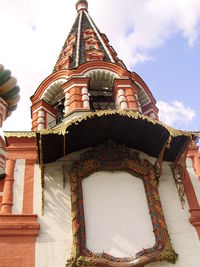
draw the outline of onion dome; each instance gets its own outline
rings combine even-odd
[[[0,96],[8,105],[8,111],[9,113],[13,111],[17,108],[17,103],[18,103],[20,98],[19,93],[20,89],[18,85],[17,87],[17,79],[12,76],[11,75],[11,71],[6,69],[4,69],[3,65],[0,64]]]

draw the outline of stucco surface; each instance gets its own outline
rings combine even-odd
[[[23,159],[17,159],[16,162],[14,172],[14,176],[13,195],[13,202],[12,213],[15,214],[22,214],[23,204],[23,198],[24,184],[25,166],[25,160]]]
[[[71,199],[70,192],[69,175],[67,175],[65,189],[63,189],[62,160],[58,161],[45,166],[44,213],[44,215],[41,214],[41,208],[42,204],[41,197],[41,192],[40,171],[37,165],[35,166],[34,187],[34,213],[39,215],[38,221],[41,227],[36,244],[36,266],[39,267],[64,267],[67,260],[70,256],[72,240],[71,209]],[[166,162],[163,163],[163,172],[159,184],[159,191],[164,214],[173,246],[176,251],[179,255],[179,259],[175,265],[177,267],[198,267],[200,260],[200,243],[194,227],[189,222],[190,213],[188,205],[186,200],[185,209],[182,209],[180,201],[172,174],[170,165]],[[121,251],[120,256],[127,255],[130,251],[121,249],[126,247],[130,240],[121,237],[125,230],[124,228],[128,225],[126,221],[121,221],[122,228],[121,230],[117,221],[118,227],[115,225],[118,215],[125,218],[132,220],[133,226],[138,228],[139,222],[133,221],[137,219],[139,208],[146,210],[144,202],[141,197],[137,200],[138,204],[137,208],[132,205],[133,199],[131,198],[124,199],[122,206],[131,206],[135,212],[130,213],[129,207],[124,207],[124,210],[117,209],[120,204],[114,205],[120,192],[120,188],[124,187],[122,198],[124,198],[130,194],[130,186],[138,185],[129,181],[130,177],[125,173],[124,177],[129,186],[123,185],[121,173],[118,178],[120,185],[118,188],[111,188],[111,192],[118,189],[117,194],[112,194],[110,206],[107,212],[110,212],[115,220],[113,224],[109,221],[111,231],[115,231],[117,237],[114,241],[116,247],[109,248],[115,256]],[[84,190],[87,196],[86,204],[91,205],[91,198],[94,198],[94,194],[99,194],[98,198],[102,197],[100,191],[105,194],[104,205],[107,203],[109,194],[108,185],[113,183],[111,177],[110,181],[106,179],[107,175],[101,176],[99,172],[96,179],[95,175],[87,178],[92,181],[87,184]],[[100,216],[95,218],[96,222],[90,221],[92,225],[93,237],[88,239],[87,243],[89,247],[95,250],[100,250],[98,239],[101,235],[103,243],[106,239],[104,232],[105,229],[99,227],[101,213],[88,213],[92,220],[95,215]],[[144,242],[147,246],[152,244],[152,234],[145,230],[143,234],[139,234]],[[79,158],[79,154],[75,153],[67,156],[67,173],[74,159]],[[174,265],[165,262],[159,262],[146,265],[150,267],[169,267]],[[149,157],[141,152],[141,158],[147,158],[153,163],[155,159]],[[93,203],[97,210],[102,211],[101,207],[97,207],[102,203],[97,201]],[[197,178],[190,168],[189,173],[193,175],[191,179],[195,179],[197,185]],[[133,192],[136,194],[141,193],[141,187]],[[94,180],[103,179],[99,184]],[[95,241],[94,237],[95,231],[98,238]],[[147,224],[148,229],[153,228]],[[106,216],[103,212],[101,216]],[[93,207],[93,212],[95,211],[95,207]],[[114,224],[116,228],[112,229]],[[105,190],[102,189],[105,185]],[[113,205],[113,210],[110,209]],[[120,238],[117,234],[120,233]],[[131,250],[135,249],[132,246]],[[108,228],[106,234],[108,235]]]
[[[105,252],[117,257],[125,257],[132,256],[144,248],[150,248],[155,244],[155,240],[144,188],[143,181],[139,178],[135,177],[128,173],[124,172],[97,172],[83,180],[83,195],[85,218],[87,247],[92,251],[100,253]]]

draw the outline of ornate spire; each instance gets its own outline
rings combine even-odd
[[[88,4],[87,0],[77,0],[76,3],[76,8],[78,13],[80,10],[86,10],[87,12],[88,8]]]
[[[72,70],[87,62],[92,61],[102,61],[111,62],[126,68],[123,62],[117,58],[117,54],[113,48],[109,43],[109,41],[105,34],[102,34],[96,26],[88,12],[88,4],[87,0],[76,0],[77,17],[73,26],[69,34],[61,51],[60,55],[54,68],[54,71],[58,71],[62,69],[68,69]]]

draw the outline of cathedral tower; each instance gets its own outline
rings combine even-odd
[[[108,39],[105,34],[101,33],[88,13],[88,5],[87,1],[77,1],[76,7],[77,11],[77,17],[60,53],[52,74],[43,81],[35,93],[31,98],[32,102],[32,130],[38,130],[55,127],[59,122],[64,122],[71,118],[83,115],[96,110],[114,110],[137,111],[141,114],[144,114],[158,120],[158,111],[154,97],[145,83],[136,73],[128,70],[122,60],[119,59],[115,50],[110,44]]]
[[[197,133],[176,130],[160,122],[155,100],[150,90],[140,76],[128,69],[110,44],[108,38],[99,30],[89,14],[87,0],[78,0],[76,4],[77,16],[52,72],[40,85],[31,98],[32,131],[24,132],[5,132],[6,146],[6,174],[3,181],[4,185],[0,200],[0,266],[13,267],[60,267],[91,266],[114,267],[161,267],[169,267],[173,264],[177,267],[199,266],[200,245],[200,184],[191,159],[195,162],[198,152],[195,146],[197,139]],[[188,148],[191,152],[187,160]]]

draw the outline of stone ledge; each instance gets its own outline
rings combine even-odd
[[[37,236],[39,232],[40,226],[38,222],[37,224],[37,215],[0,215],[0,236]]]

